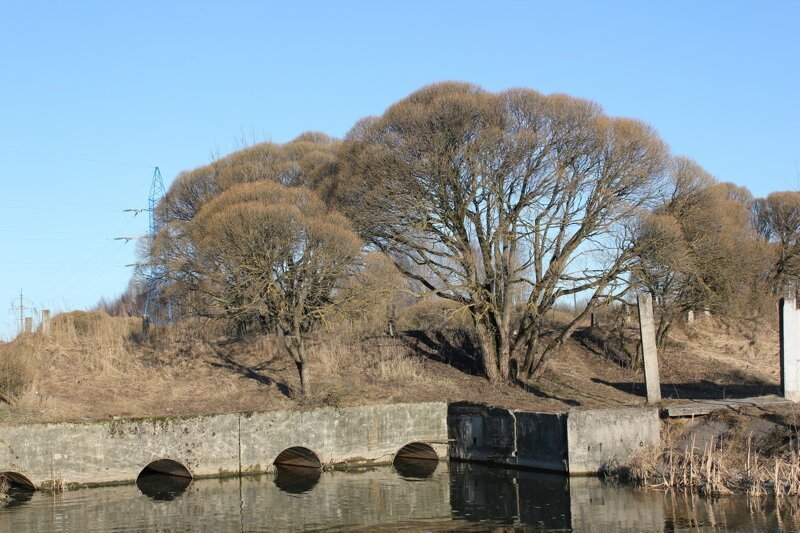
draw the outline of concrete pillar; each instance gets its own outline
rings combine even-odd
[[[795,402],[800,401],[800,344],[800,311],[797,306],[796,288],[793,284],[785,288],[783,296],[780,302],[780,350],[781,390],[784,397]]]
[[[25,317],[24,322],[24,332],[27,333],[32,333],[33,329],[33,321],[32,317]]]
[[[650,404],[659,402],[661,399],[660,388],[660,380],[658,364],[654,316],[652,302],[652,297],[649,293],[639,292],[637,296],[639,314],[640,330],[640,336],[642,348],[647,401]]]
[[[44,335],[48,335],[50,331],[51,315],[51,311],[48,309],[43,309],[41,316],[41,333]]]
[[[688,324],[692,324],[695,320],[695,315],[693,310],[689,310],[687,313],[687,317],[686,320]]]

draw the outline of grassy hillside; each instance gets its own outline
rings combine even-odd
[[[94,419],[118,416],[169,415],[413,401],[476,401],[518,408],[545,411],[644,403],[643,372],[621,366],[612,350],[604,349],[604,325],[580,328],[551,364],[539,384],[493,386],[476,372],[469,345],[452,330],[439,330],[431,317],[399,321],[404,331],[396,337],[332,331],[319,335],[312,347],[312,377],[315,394],[306,399],[295,393],[299,386],[296,369],[277,338],[268,336],[237,338],[219,336],[203,322],[156,329],[149,340],[142,339],[139,319],[113,317],[101,312],[73,312],[55,316],[49,335],[38,333],[24,335],[0,347],[0,360],[6,380],[19,392],[17,399],[0,407],[2,421]],[[777,329],[767,324],[741,324],[709,318],[682,327],[661,356],[662,390],[667,402],[682,398],[737,397],[778,392],[779,380]],[[631,325],[625,335],[636,336]]]

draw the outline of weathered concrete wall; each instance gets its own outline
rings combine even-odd
[[[517,464],[521,466],[559,472],[569,471],[567,445],[567,435],[566,426],[569,415],[563,414],[516,412],[517,426]]]
[[[255,413],[242,416],[241,437],[242,470],[271,471],[273,462],[280,452],[290,447],[300,446],[312,450],[324,464],[363,463],[391,463],[395,454],[402,446],[415,442],[425,442],[431,445],[440,457],[447,457],[447,406],[443,403],[427,403],[423,404],[398,404],[357,407],[342,409],[318,409],[310,411],[288,411]]]
[[[147,464],[157,459],[171,459],[184,465],[194,476],[208,476],[224,473],[239,473],[238,435],[239,415],[219,415],[198,417],[114,420],[91,423],[66,423],[0,427],[0,471],[11,471],[26,475],[38,488],[56,480],[71,483],[108,483],[134,480]]]
[[[449,435],[453,441],[450,449],[451,459],[487,462],[575,474],[595,473],[610,463],[626,461],[643,448],[660,442],[660,424],[657,408],[633,408],[575,411],[557,414],[524,412],[463,403],[450,405],[448,412]]]
[[[269,471],[278,454],[288,447],[303,446],[315,452],[325,464],[390,462],[397,451],[409,442],[429,442],[440,457],[447,457],[447,406],[443,403],[382,405],[338,409],[328,408],[305,411],[282,411],[263,413],[113,420],[81,423],[43,424],[0,427],[0,472],[10,471],[24,475],[40,488],[54,482],[91,484],[133,481],[150,462],[160,459],[171,459],[183,465],[196,477]]]
[[[516,422],[513,414],[510,410],[469,403],[453,403],[448,407],[448,430],[451,441],[450,454],[452,458],[467,461],[507,463],[514,463],[516,458],[516,451],[515,432]]]
[[[613,409],[571,411],[567,418],[567,433],[569,464],[569,473],[574,474],[583,474],[596,473],[606,465],[614,463],[623,463],[647,447],[660,444],[660,421],[657,408],[617,408]]]

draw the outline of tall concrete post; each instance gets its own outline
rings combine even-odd
[[[661,400],[659,371],[658,364],[654,317],[652,301],[652,297],[649,293],[639,292],[637,298],[640,327],[640,336],[642,348],[645,379],[647,402],[650,404],[659,402]]]
[[[781,390],[784,397],[795,402],[800,401],[800,345],[800,311],[797,307],[796,286],[790,285],[784,289],[783,296],[780,302],[780,352]]]
[[[32,317],[25,317],[24,322],[24,332],[27,333],[32,333],[33,329],[33,321]]]
[[[41,316],[41,333],[44,335],[48,335],[50,331],[51,311],[48,309],[43,309]]]

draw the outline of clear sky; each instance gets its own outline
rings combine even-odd
[[[423,85],[442,80],[468,80],[493,91],[519,86],[589,98],[600,103],[609,114],[643,119],[656,127],[675,153],[692,157],[719,179],[746,186],[757,196],[800,186],[800,2],[671,1],[667,2],[353,1],[301,2],[97,1],[53,2],[0,2],[0,339],[12,337],[18,327],[10,307],[22,288],[26,306],[59,310],[90,307],[103,296],[112,298],[124,290],[135,262],[135,244],[114,238],[138,236],[147,230],[146,213],[135,217],[123,209],[146,207],[153,166],[159,166],[167,185],[182,170],[202,165],[246,142],[269,140],[284,142],[309,129],[341,137],[358,118],[380,113],[390,104]]]

